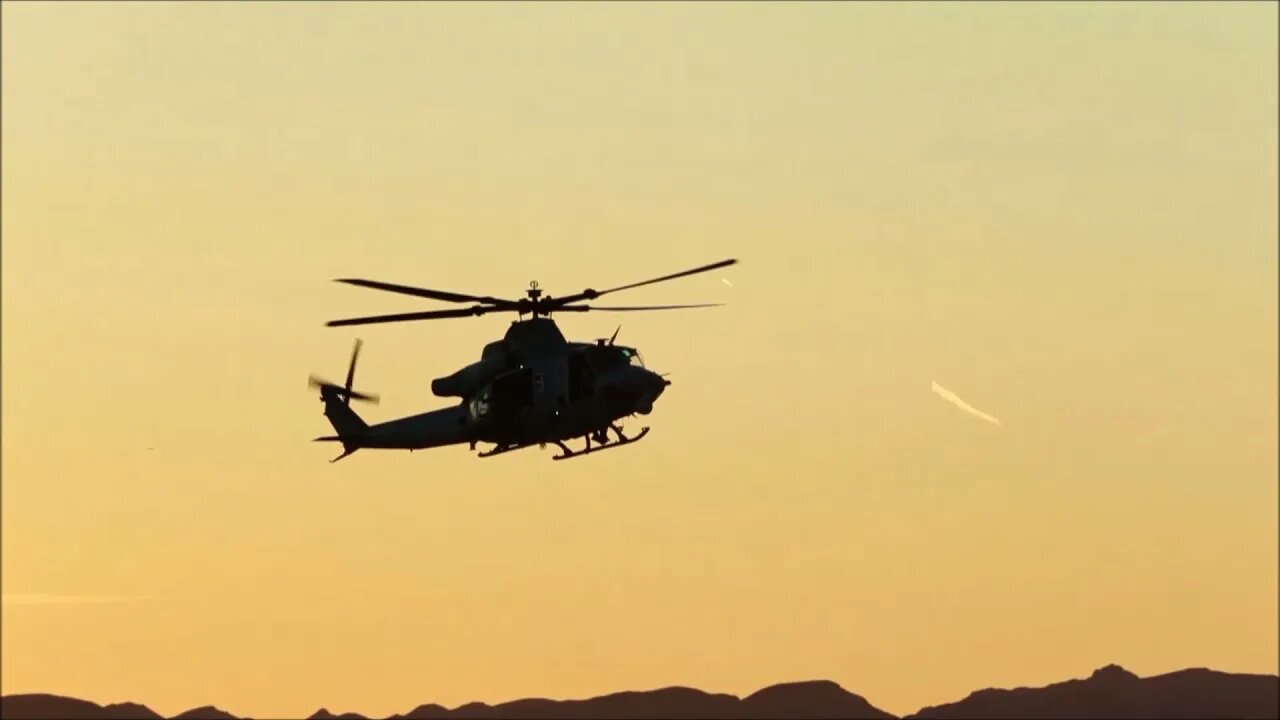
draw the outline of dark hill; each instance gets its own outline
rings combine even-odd
[[[696,689],[674,687],[642,692],[623,692],[582,700],[559,701],[544,699],[524,699],[492,706],[476,703],[456,708],[447,716],[452,719],[535,720],[550,718],[561,720],[615,719],[620,720],[656,720],[660,718],[686,718],[690,720],[730,720],[739,708],[739,701],[735,696],[720,694],[709,694]]]
[[[1202,669],[1190,669],[1144,679],[1112,664],[1087,677],[1036,688],[982,689],[955,703],[926,708],[908,718],[1028,719],[1053,718],[1089,719],[1280,718],[1280,676],[1231,674]],[[773,720],[783,718],[799,720],[886,719],[895,717],[829,680],[771,685],[744,698],[681,687],[616,693],[582,700],[523,699],[494,705],[474,702],[450,710],[437,704],[421,705],[404,715],[396,715],[388,720],[597,720]],[[104,707],[78,699],[44,694],[31,694],[0,697],[0,718],[16,720],[157,720],[160,716],[144,706],[126,703]],[[237,720],[234,716],[209,705],[178,714],[174,720]],[[310,720],[364,720],[363,716],[349,712],[339,716],[322,709],[313,714]]]
[[[7,720],[33,720],[57,718],[61,720],[163,720],[163,716],[142,705],[123,703],[103,706],[87,701],[49,694],[23,694],[0,697],[0,718]]]
[[[246,720],[233,715],[214,706],[202,706],[181,713],[173,718],[173,720]]]
[[[1280,676],[1231,674],[1199,669],[1192,669],[1143,679],[1118,666],[1110,665],[1096,671],[1088,679],[1067,681],[1038,688],[988,689],[975,692],[959,702],[923,709],[909,718],[980,718],[992,720],[1066,718],[1081,720],[1108,718],[1117,720],[1135,718],[1163,719],[1186,718],[1280,718]]]
[[[338,715],[333,714],[325,708],[321,708],[309,717],[307,720],[369,720],[363,716],[355,713],[345,713]]]
[[[437,704],[425,704],[419,706],[406,715],[395,715],[387,720],[430,720],[435,720],[449,717],[449,710]]]
[[[764,689],[743,700],[728,694],[713,694],[690,688],[673,687],[650,691],[627,691],[581,700],[523,699],[491,706],[484,703],[471,703],[449,710],[439,705],[424,705],[405,715],[394,716],[392,720],[569,720],[656,720],[670,718],[694,720],[769,720],[775,718],[793,718],[797,720],[883,718],[895,717],[873,707],[862,698],[844,690],[833,682],[820,681],[779,685]]]
[[[127,702],[125,703],[110,704],[104,707],[108,717],[118,720],[164,720],[163,716],[147,707],[134,703]]]
[[[742,701],[743,713],[740,717],[756,720],[771,719],[820,720],[853,718],[886,719],[896,717],[873,706],[862,697],[847,691],[836,683],[829,681],[811,681],[776,685],[757,691]]]

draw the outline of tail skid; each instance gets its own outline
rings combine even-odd
[[[357,451],[360,447],[346,447],[343,452],[343,453],[338,456],[330,461],[331,464],[336,462],[352,454]]]
[[[342,442],[344,449],[342,454],[330,461],[330,463],[334,463],[352,454],[358,450],[361,446],[350,444],[342,438],[338,436],[323,436],[314,439],[313,442]]]

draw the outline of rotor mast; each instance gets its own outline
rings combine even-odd
[[[526,292],[528,299],[527,304],[531,308],[528,312],[533,318],[546,317],[551,314],[543,309],[540,299],[542,297],[543,291],[539,288],[539,284],[537,280],[531,280],[529,289]],[[519,312],[522,320],[525,313],[523,307]]]

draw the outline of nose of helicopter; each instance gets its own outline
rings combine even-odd
[[[643,370],[640,379],[641,388],[638,412],[643,415],[649,414],[652,410],[653,404],[664,391],[670,382],[656,373],[648,370]]]

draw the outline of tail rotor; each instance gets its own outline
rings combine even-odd
[[[349,406],[351,399],[356,399],[377,404],[380,398],[375,394],[368,394],[353,390],[353,383],[356,364],[363,342],[356,338],[344,387],[320,378],[313,374],[309,379],[309,386],[313,388],[320,388],[323,396],[327,391],[343,400],[344,405]]]

